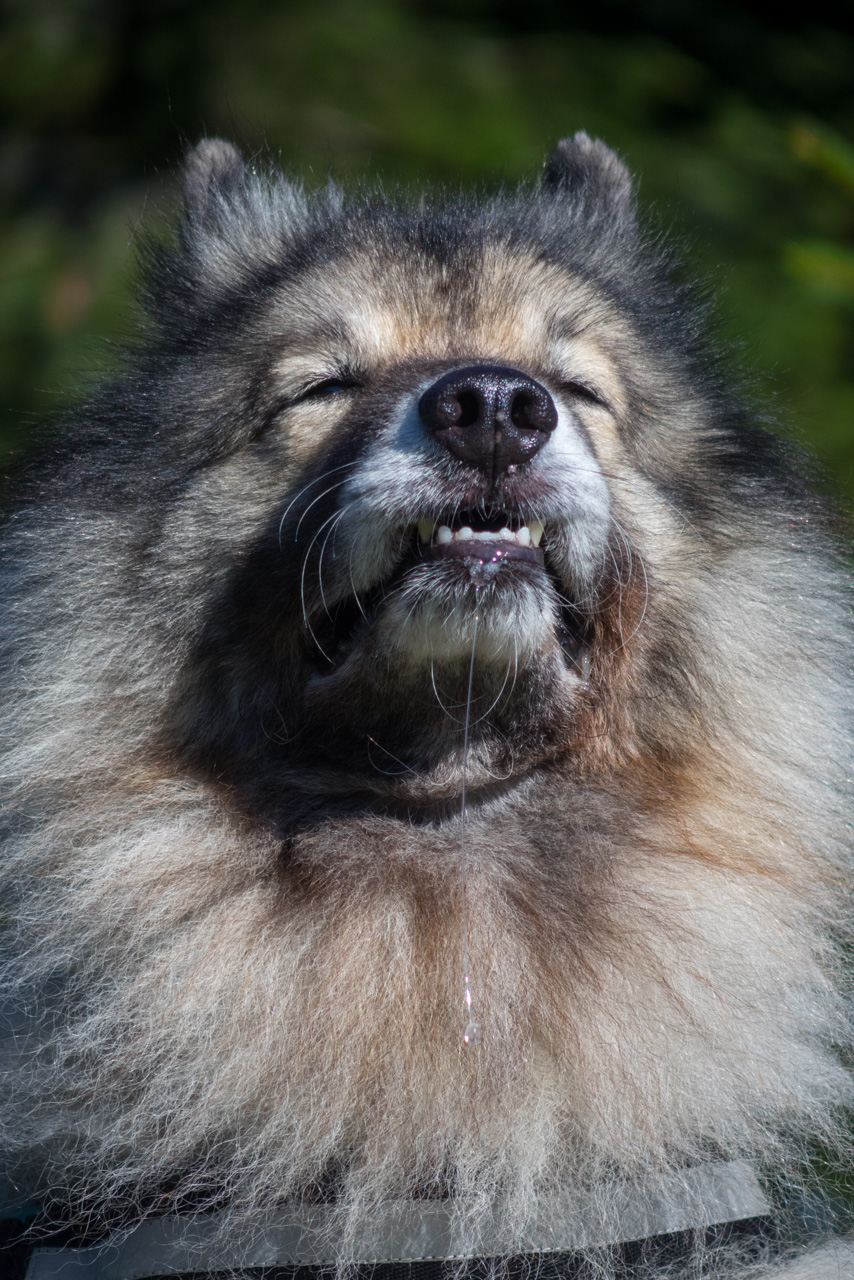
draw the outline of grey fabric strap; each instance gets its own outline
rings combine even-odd
[[[35,1249],[25,1280],[140,1280],[195,1271],[217,1272],[300,1264],[333,1265],[344,1257],[355,1263],[373,1264],[497,1256],[507,1251],[509,1243],[498,1212],[463,1247],[453,1210],[443,1202],[390,1202],[374,1213],[352,1241],[339,1235],[332,1209],[326,1206],[286,1207],[265,1219],[251,1234],[225,1236],[215,1218],[163,1217],[84,1249]],[[765,1215],[771,1211],[750,1164],[744,1160],[700,1165],[650,1185],[626,1182],[614,1184],[606,1199],[566,1194],[551,1200],[521,1240],[512,1241],[513,1252],[538,1254],[575,1251]]]

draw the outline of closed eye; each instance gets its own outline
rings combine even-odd
[[[608,401],[589,385],[574,379],[557,379],[557,384],[562,392],[570,396],[605,408],[610,408]]]
[[[330,377],[310,385],[302,390],[291,402],[295,404],[312,399],[318,399],[345,393],[359,389],[363,384],[354,377],[347,375],[342,375],[337,377]]]
[[[305,384],[300,388],[278,398],[269,408],[255,433],[256,437],[261,437],[278,422],[282,414],[303,403],[337,397],[359,389],[363,386],[363,382],[354,375],[343,373]]]

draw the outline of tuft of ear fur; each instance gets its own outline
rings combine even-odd
[[[245,164],[238,150],[230,143],[218,138],[206,138],[199,142],[186,156],[182,174],[183,192],[186,215],[189,221],[203,225],[208,225],[216,220],[216,210],[221,196],[235,190],[242,184],[245,173]]]
[[[626,215],[633,216],[634,194],[632,178],[627,168],[615,152],[598,139],[591,138],[585,131],[577,131],[573,137],[560,140],[548,159],[541,180],[543,189],[557,195],[564,191],[582,193]]]

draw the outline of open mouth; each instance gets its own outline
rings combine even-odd
[[[458,513],[447,522],[423,517],[417,523],[417,544],[421,559],[438,560],[457,558],[477,560],[481,562],[521,561],[543,566],[544,560],[540,544],[544,532],[542,523],[538,520],[523,521],[520,517],[503,512],[489,513],[471,511]]]
[[[525,565],[546,572],[560,598],[563,590],[548,565],[541,544],[545,530],[541,521],[503,512],[464,510],[451,514],[419,519],[412,526],[405,553],[391,576],[357,599],[352,597],[341,602],[312,623],[312,637],[325,662],[321,670],[329,671],[341,665],[361,636],[370,629],[380,608],[413,569],[426,563],[439,564],[464,561],[473,574],[482,565],[491,576],[500,564],[515,564],[526,578]],[[569,661],[575,665],[583,643],[586,624],[583,614],[564,598],[558,613],[558,639]],[[510,574],[508,584],[519,581],[516,575]]]

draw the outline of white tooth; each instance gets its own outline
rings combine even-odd
[[[524,547],[528,547],[531,543],[531,536],[529,528],[524,525],[517,531],[516,537],[519,544]]]
[[[464,526],[459,529],[455,535],[451,535],[458,541],[470,541],[473,537],[473,531],[471,527],[467,526]]]
[[[498,532],[497,536],[499,540],[503,540],[505,541],[514,539],[514,534],[509,528],[505,526]]]
[[[435,536],[435,540],[437,544],[447,544],[451,542],[454,536],[450,528],[444,525],[440,525]]]
[[[544,530],[543,524],[538,520],[532,520],[528,522],[528,528],[530,535],[531,544],[535,547],[539,546]]]
[[[418,533],[420,540],[425,543],[429,543],[432,537],[434,526],[434,521],[429,519],[422,519],[417,522]]]

